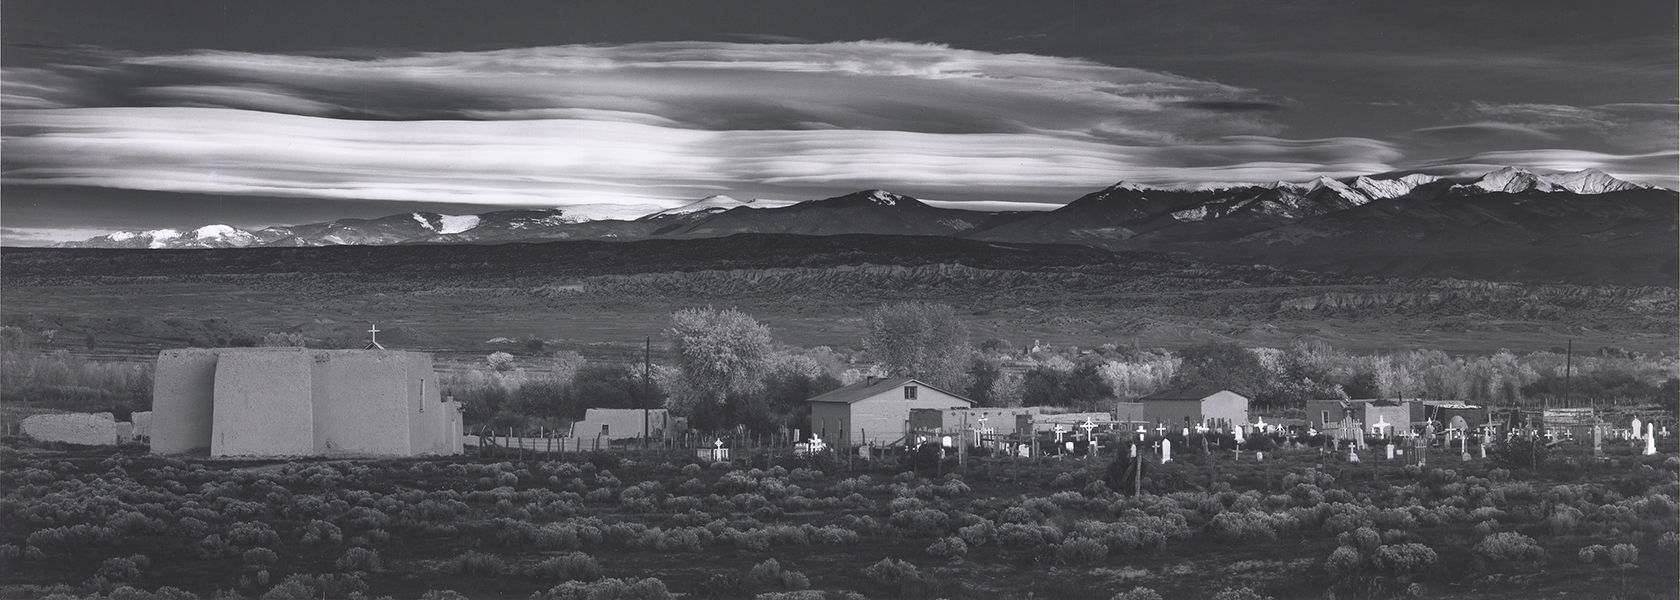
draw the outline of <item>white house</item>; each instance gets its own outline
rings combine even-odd
[[[868,443],[891,444],[902,440],[908,430],[911,409],[926,409],[971,408],[973,401],[951,392],[927,384],[912,377],[870,378],[809,399],[811,411],[811,431],[830,445],[846,447]]]

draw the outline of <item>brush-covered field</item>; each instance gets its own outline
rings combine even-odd
[[[738,307],[774,329],[781,341],[801,346],[856,347],[864,334],[863,314],[878,304],[908,300],[951,304],[977,340],[996,337],[1021,345],[1034,341],[1091,347],[1106,343],[1171,348],[1218,340],[1278,348],[1304,336],[1356,351],[1426,348],[1488,355],[1504,347],[1518,352],[1559,348],[1570,338],[1581,348],[1615,347],[1644,353],[1674,350],[1676,288],[1352,276],[1202,262],[1182,256],[1145,252],[1113,252],[1075,245],[991,243],[935,237],[743,235],[717,239],[452,246],[281,248],[203,251],[0,249],[7,271],[0,283],[7,309],[0,321],[25,330],[38,349],[66,348],[103,357],[150,356],[167,347],[253,344],[271,332],[297,333],[318,346],[361,347],[369,323],[380,323],[381,340],[395,347],[476,355],[503,348],[488,341],[534,339],[595,355],[638,352],[645,337],[658,339],[672,311],[699,306]]]
[[[1610,444],[1603,460],[1578,447],[1558,447],[1533,464],[1507,457],[1465,462],[1437,450],[1425,467],[1366,454],[1364,463],[1347,463],[1309,448],[1276,451],[1263,463],[1222,450],[1202,453],[1192,439],[1167,465],[1150,464],[1138,496],[1118,494],[1105,479],[1108,460],[971,458],[969,464],[798,457],[784,452],[740,453],[734,463],[699,464],[673,453],[594,453],[537,459],[515,455],[413,460],[257,462],[152,457],[131,451],[5,451],[0,490],[0,597],[253,598],[752,598],[1056,598],[1060,599],[1163,598],[1674,598],[1676,587],[1676,459],[1672,453],[1641,457],[1626,443]]]

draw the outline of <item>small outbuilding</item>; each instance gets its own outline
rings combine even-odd
[[[588,439],[595,438],[610,440],[649,438],[662,439],[677,433],[667,409],[626,409],[588,408],[583,419],[572,424],[571,437]]]
[[[1249,398],[1229,390],[1197,389],[1164,390],[1138,399],[1143,406],[1143,415],[1146,420],[1170,427],[1193,427],[1199,424],[1214,430],[1230,431],[1249,422]]]
[[[869,378],[809,399],[811,414],[811,431],[828,445],[846,447],[868,444],[899,444],[909,432],[911,411],[915,409],[973,408],[973,400],[910,377]]]

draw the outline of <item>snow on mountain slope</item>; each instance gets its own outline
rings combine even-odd
[[[440,219],[441,223],[438,229],[438,233],[443,234],[451,234],[464,232],[477,227],[482,219],[477,215],[462,215],[458,216],[450,215],[440,215]]]
[[[1355,179],[1352,187],[1360,192],[1373,199],[1385,199],[1399,197],[1411,192],[1418,186],[1440,180],[1442,178],[1421,174],[1410,174],[1396,179],[1375,179],[1365,176],[1360,176]]]
[[[1644,189],[1650,187],[1618,179],[1599,170],[1590,168],[1575,172],[1541,176],[1547,181],[1559,187],[1578,194],[1597,194],[1634,189]]]

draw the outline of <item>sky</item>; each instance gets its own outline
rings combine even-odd
[[[1606,8],[1574,0],[1372,2],[1276,0],[830,2],[774,1],[441,2],[436,0],[176,2],[3,0],[0,8],[0,244],[34,245],[126,230],[225,223],[248,228],[425,210],[458,214],[512,207],[567,207],[584,214],[633,216],[715,195],[800,201],[877,188],[954,205],[1057,205],[1123,180],[1157,185],[1286,181],[1404,172],[1470,177],[1507,165],[1562,172],[1594,167],[1630,181],[1679,188],[1676,116],[1679,5],[1672,1],[1631,0]]]

